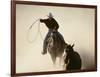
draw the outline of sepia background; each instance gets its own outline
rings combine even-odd
[[[95,10],[94,9],[82,8],[63,7],[42,6],[30,5],[23,5],[17,4],[16,7],[16,71],[17,73],[30,72],[48,71],[57,70],[62,70],[62,67],[59,67],[58,65],[55,67],[53,66],[50,55],[49,54],[43,55],[41,54],[42,50],[43,40],[44,39],[46,34],[48,31],[48,30],[44,24],[40,23],[40,27],[38,24],[40,22],[38,22],[33,26],[31,30],[29,30],[29,28],[33,22],[39,18],[46,18],[50,11],[52,13],[54,17],[58,22],[60,27],[59,26],[59,31],[63,36],[66,42],[70,44],[75,44],[74,50],[78,52],[80,55],[82,59],[82,69],[90,69],[94,68],[95,60],[94,55],[95,57],[94,42],[94,26],[95,22],[94,21],[94,14]],[[30,40],[33,40],[33,42],[30,42]],[[40,31],[40,33],[37,32]],[[40,36],[42,35],[42,37]],[[41,32],[41,35],[40,34]]]

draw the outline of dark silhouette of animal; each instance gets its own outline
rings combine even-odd
[[[47,50],[50,54],[53,62],[55,64],[57,56],[59,59],[60,57],[60,62],[61,60],[64,52],[65,46],[65,42],[63,36],[57,31],[59,27],[58,23],[56,21],[50,13],[49,18],[45,19],[40,19],[40,22],[44,23],[47,27],[48,28],[48,32],[44,41],[43,49],[44,47],[43,51],[44,50],[42,53],[42,54],[46,54],[47,52]]]
[[[65,62],[66,66],[66,70],[80,70],[82,65],[82,63],[80,55],[75,51],[74,52],[73,46],[74,48],[74,43],[71,47],[71,45],[66,45],[65,51],[67,55],[66,54]]]

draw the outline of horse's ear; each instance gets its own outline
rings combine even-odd
[[[67,45],[69,44],[65,43],[65,47],[69,46]]]
[[[73,45],[70,47],[74,47],[74,43]]]

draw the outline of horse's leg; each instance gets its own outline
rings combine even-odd
[[[59,65],[61,69],[64,69],[64,54],[63,50],[64,52],[63,48],[60,52],[63,52],[59,54]]]
[[[61,66],[63,62],[64,57],[63,59],[63,57],[64,51],[61,47],[61,50],[58,51],[59,55],[59,65]],[[60,52],[62,53],[59,53]]]
[[[62,56],[61,59],[60,63],[61,62],[62,69],[65,70],[66,68],[67,63],[66,65],[65,62],[65,56]]]
[[[56,63],[56,56],[54,54],[50,54],[51,56],[51,58],[54,66]]]
[[[62,54],[59,58],[59,65],[62,65],[63,61],[63,57]]]

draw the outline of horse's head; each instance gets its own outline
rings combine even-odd
[[[49,46],[49,47],[53,47],[54,43],[53,34],[53,32],[51,32],[50,36],[47,41]]]
[[[74,51],[73,46],[74,48],[74,43],[73,45],[67,44],[66,43],[65,50],[67,53],[72,52]]]

